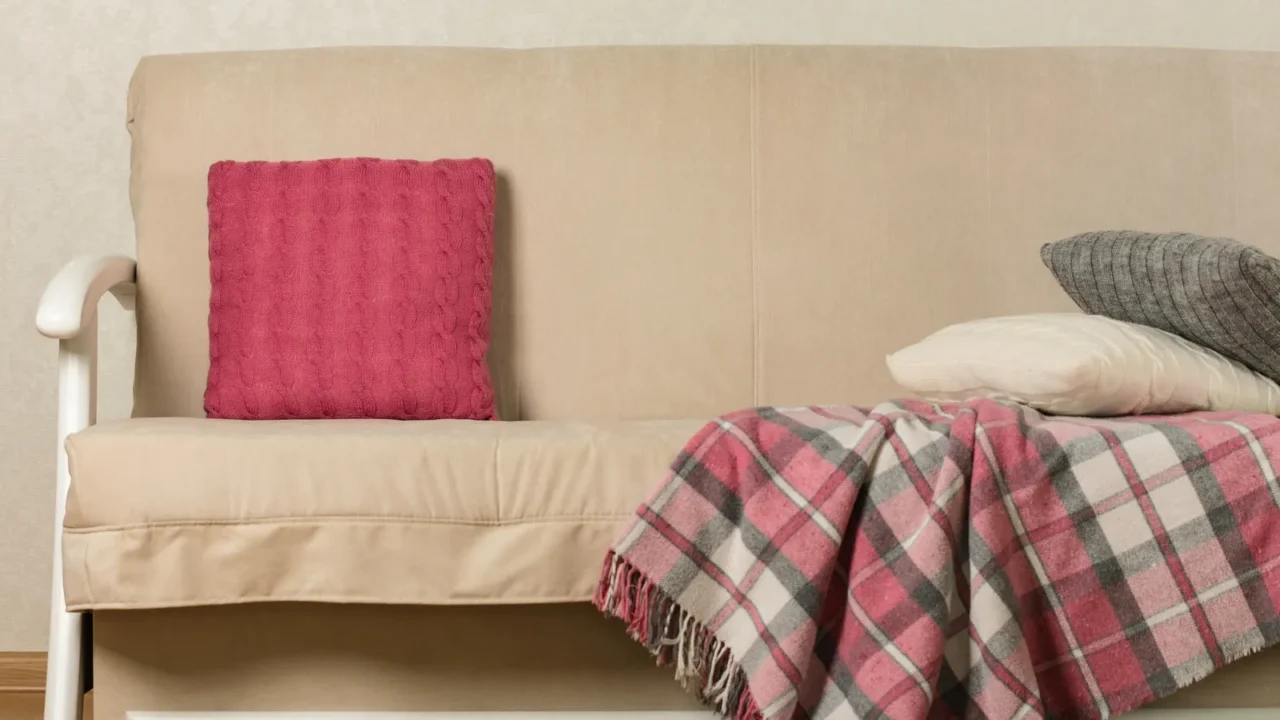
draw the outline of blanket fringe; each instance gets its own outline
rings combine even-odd
[[[594,605],[607,615],[623,620],[631,637],[648,649],[660,665],[673,665],[676,679],[722,717],[732,720],[760,720],[763,716],[747,687],[745,674],[728,647],[681,607],[649,578],[611,550],[605,560],[602,577],[594,597]]]

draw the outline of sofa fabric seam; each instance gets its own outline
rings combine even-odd
[[[592,593],[553,596],[471,597],[447,600],[426,601],[416,598],[397,597],[391,598],[373,595],[291,595],[287,596],[263,595],[227,597],[203,600],[185,599],[153,601],[121,601],[76,603],[67,607],[69,612],[82,612],[100,610],[153,610],[196,607],[213,607],[259,603],[270,603],[311,602],[337,604],[404,605],[419,607],[452,607],[524,605],[546,605],[566,603],[587,603],[592,601]],[[86,586],[86,593],[92,598],[92,593]]]
[[[758,169],[759,165],[757,144],[759,135],[758,60],[758,47],[753,45],[749,47],[749,104],[750,218],[752,317],[752,392],[753,404],[758,406],[762,403],[763,365],[761,336],[759,274],[759,206]]]
[[[532,517],[495,520],[460,518],[419,518],[346,516],[286,517],[193,521],[181,520],[126,524],[102,525],[75,527],[64,526],[63,533],[83,535],[156,529],[185,528],[253,526],[276,524],[287,525],[318,525],[362,524],[424,526],[455,525],[461,527],[512,527],[524,525],[599,523],[615,523],[630,519],[630,514],[609,515]]]

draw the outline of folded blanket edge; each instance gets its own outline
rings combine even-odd
[[[664,591],[654,581],[611,548],[606,557],[601,579],[593,599],[594,606],[607,616],[625,622],[630,636],[648,650],[660,666],[674,666],[676,680],[720,716],[732,720],[760,720],[763,716],[747,684],[746,674],[728,646]]]

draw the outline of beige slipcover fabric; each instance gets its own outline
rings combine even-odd
[[[581,601],[591,598],[608,544],[702,422],[681,421],[615,423],[430,421],[243,421],[158,417],[102,424],[70,437],[67,447],[73,477],[64,531],[65,592],[70,609],[149,608],[273,600],[426,604],[476,604]]]
[[[518,50],[355,48],[153,57],[143,60],[133,80],[129,107],[139,268],[136,416],[200,415],[207,362],[208,279],[205,180],[209,163],[224,159],[298,159],[358,155],[421,158],[483,155],[500,171],[492,364],[501,413],[505,419],[704,417],[757,403],[875,402],[900,392],[883,365],[884,355],[949,324],[986,316],[1074,310],[1038,259],[1040,244],[1087,230],[1124,226],[1234,236],[1280,255],[1280,128],[1280,55],[1164,49],[976,49],[832,47],[631,47]]]
[[[427,607],[276,603],[160,610],[99,612],[94,619],[95,720],[126,720],[125,712],[144,708],[152,712],[249,711],[415,711],[460,712],[539,711],[548,713],[626,711],[695,710],[701,707],[672,680],[670,668],[657,668],[645,650],[588,604],[511,607]],[[1248,657],[1155,704],[1161,709],[1280,707],[1280,651],[1272,649]]]
[[[616,624],[585,603],[530,606],[447,607],[284,603],[263,603],[226,606],[94,613],[94,720],[126,720],[126,711],[173,712],[300,712],[338,711],[461,712],[540,711],[544,720],[589,720],[563,716],[569,712],[701,710],[700,704],[673,680],[670,668],[661,668]]]
[[[1072,310],[1071,303],[1039,262],[1042,243],[1099,227],[1135,227],[1234,236],[1280,255],[1280,91],[1280,55],[1156,49],[981,49],[830,47],[630,47],[523,50],[349,48],[146,58],[133,77],[128,108],[139,269],[136,417],[199,416],[208,363],[206,169],[218,159],[286,160],[359,155],[416,158],[489,156],[499,170],[492,363],[501,417],[545,421],[699,418],[754,404],[871,403],[898,393],[883,356],[948,324],[989,316]],[[157,419],[95,428],[71,440],[73,489],[65,537],[65,581],[73,608],[104,608],[299,598],[444,603],[583,599],[614,525],[632,510],[697,423],[633,446],[637,425],[543,425],[427,430],[365,422],[331,426],[226,426],[201,420]]]
[[[542,419],[703,417],[752,402],[751,142],[749,49],[672,48],[566,49],[519,51],[418,48],[334,49],[153,57],[142,60],[131,83],[128,122],[133,141],[131,191],[138,238],[138,345],[134,415],[201,415],[208,360],[207,170],[216,160],[280,160],[359,156],[422,159],[483,156],[494,161],[499,177],[495,242],[491,364],[502,419]]]

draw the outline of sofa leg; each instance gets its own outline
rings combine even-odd
[[[78,335],[60,342],[59,355],[59,393],[57,475],[56,480],[50,627],[44,720],[81,720],[83,699],[83,618],[81,614],[67,612],[63,583],[61,537],[70,480],[65,444],[68,436],[94,423],[96,414],[96,323],[92,323]]]
[[[44,716],[45,720],[81,720],[83,708],[83,674],[81,666],[82,653],[80,633],[82,626],[82,615],[63,611],[60,618],[54,618],[50,632]]]

